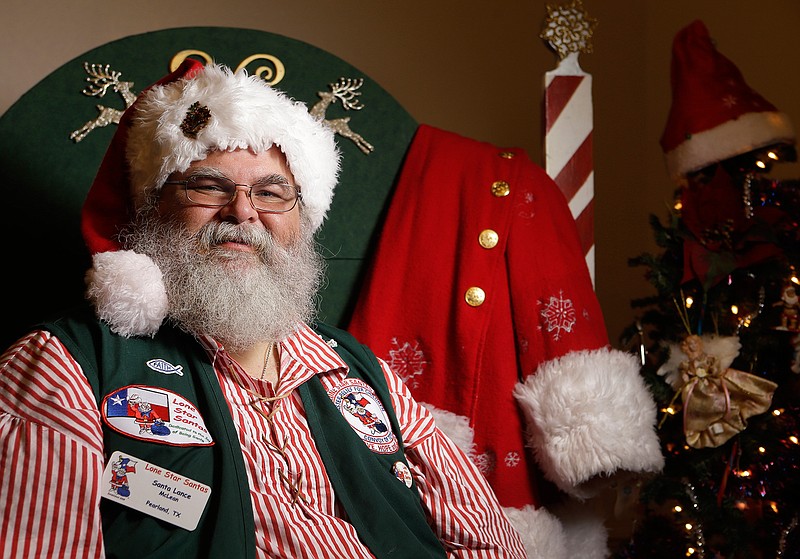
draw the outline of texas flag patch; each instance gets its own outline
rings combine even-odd
[[[106,396],[103,400],[101,408],[104,422],[112,429],[120,433],[137,439],[177,446],[207,446],[215,444],[198,410],[192,403],[177,393],[156,387],[137,385],[130,385],[118,389]]]

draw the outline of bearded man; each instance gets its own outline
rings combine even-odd
[[[85,202],[81,228],[94,261],[87,277],[87,305],[46,322],[11,346],[0,359],[0,492],[6,504],[0,512],[2,557],[282,557],[325,558],[526,557],[522,544],[483,477],[388,367],[347,333],[315,321],[315,299],[324,271],[313,241],[330,205],[340,166],[332,132],[299,105],[254,76],[187,60],[177,71],[146,90],[124,116]],[[346,410],[352,399],[389,428],[376,433]],[[129,402],[149,405],[161,428],[141,430]],[[115,491],[114,464],[126,463],[127,492]]]

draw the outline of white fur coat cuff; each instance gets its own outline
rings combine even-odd
[[[664,462],[655,428],[656,408],[652,396],[639,372],[639,364],[635,356],[612,348],[588,351],[571,352],[560,358],[541,364],[536,372],[515,387],[515,394],[525,415],[528,441],[545,476],[563,491],[580,499],[593,497],[587,483],[598,476],[610,476],[619,471],[646,473],[661,471]]]

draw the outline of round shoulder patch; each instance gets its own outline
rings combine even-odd
[[[393,432],[385,409],[372,388],[360,379],[347,378],[339,385],[328,391],[328,395],[352,428],[372,452],[383,454],[391,454],[399,450],[399,444]]]

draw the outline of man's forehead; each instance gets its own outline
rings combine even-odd
[[[276,146],[272,146],[268,150],[257,152],[249,148],[238,148],[231,150],[222,150],[216,149],[209,151],[203,159],[196,160],[191,162],[188,169],[194,171],[201,169],[212,171],[219,171],[230,164],[247,170],[263,168],[266,174],[274,174],[276,166],[284,168],[285,173],[292,174],[291,169],[283,152]]]

